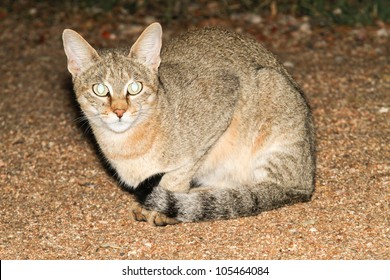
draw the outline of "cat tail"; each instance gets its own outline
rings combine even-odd
[[[286,188],[274,183],[265,182],[252,186],[245,186],[234,188],[208,188],[204,187],[191,189],[189,193],[180,193],[168,191],[160,186],[155,182],[156,178],[152,178],[147,180],[146,184],[137,187],[134,192],[136,198],[141,205],[148,210],[160,212],[168,217],[173,218],[182,222],[189,222],[213,220],[228,219],[255,215],[265,211],[300,202],[305,202],[310,201],[313,189]],[[157,182],[159,180],[157,174]]]

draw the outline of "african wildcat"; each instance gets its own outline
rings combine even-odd
[[[123,183],[134,188],[134,194],[137,200],[131,212],[135,220],[146,220],[153,224],[162,225],[179,222],[224,219],[253,215],[288,204],[307,201],[311,198],[314,187],[315,158],[314,153],[314,132],[311,114],[302,92],[296,83],[272,54],[253,40],[232,32],[210,28],[188,32],[173,40],[163,48],[160,56],[162,30],[160,24],[154,22],[144,31],[129,51],[117,50],[97,52],[77,33],[68,29],[63,32],[64,49],[68,59],[68,68],[72,75],[77,99],[92,128],[101,150]]]

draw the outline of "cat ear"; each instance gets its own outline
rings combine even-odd
[[[129,57],[134,58],[138,60],[145,65],[157,71],[161,61],[160,57],[160,53],[162,42],[162,29],[160,23],[153,23],[147,27],[139,37],[130,50]]]
[[[62,36],[63,40],[64,49],[68,60],[68,69],[70,73],[74,76],[78,75],[90,67],[93,63],[99,56],[94,48],[92,48],[88,42],[80,35],[76,32],[70,29],[65,29]]]

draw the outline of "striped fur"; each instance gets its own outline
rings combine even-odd
[[[311,196],[311,192],[306,190],[300,191],[296,189],[287,189],[276,184],[272,183],[263,183],[258,185],[249,187],[243,186],[237,188],[210,190],[201,192],[195,191],[188,193],[175,193],[158,186],[147,197],[139,196],[138,199],[141,200],[146,209],[157,211],[171,218],[174,218],[182,222],[191,222],[235,218],[254,215],[283,206],[299,202],[306,202],[310,200]]]

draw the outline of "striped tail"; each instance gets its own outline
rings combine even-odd
[[[142,183],[134,190],[134,194],[139,203],[148,210],[160,212],[168,217],[176,219],[183,222],[189,222],[213,220],[228,219],[255,215],[265,211],[300,202],[306,202],[310,200],[314,188],[307,189],[301,188],[285,188],[273,183],[263,183],[253,186],[245,186],[237,188],[213,189],[199,188],[198,190],[195,188],[188,193],[179,193],[168,191],[157,185],[163,174],[158,174],[149,178]]]

